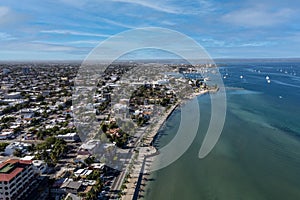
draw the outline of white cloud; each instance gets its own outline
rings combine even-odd
[[[27,50],[34,51],[50,51],[48,52],[56,51],[60,51],[65,52],[74,51],[78,50],[78,48],[69,46],[54,44],[45,43],[35,42],[9,42],[11,43],[2,44],[1,47],[6,50],[19,51]]]
[[[181,11],[173,7],[160,4],[155,3],[153,3],[158,1],[154,1],[136,0],[111,0],[115,2],[127,3],[139,5],[141,6],[150,8],[154,10],[167,13],[175,14]]]
[[[249,42],[245,41],[246,42],[240,41],[231,41],[221,40],[209,38],[203,38],[199,40],[201,45],[202,45],[206,47],[223,47],[227,48],[238,47],[258,47],[271,46],[277,44],[277,42],[271,41],[253,41]]]
[[[108,37],[111,35],[103,34],[99,34],[93,33],[83,32],[68,30],[44,30],[40,31],[41,33],[58,34],[68,35],[85,36],[102,37]]]
[[[11,35],[6,33],[0,32],[0,41],[7,41],[17,39]]]
[[[53,45],[57,45],[59,46],[66,45],[90,45],[94,46],[100,44],[101,41],[102,43],[102,40],[76,40],[72,41],[56,42],[52,42],[41,40],[35,40],[31,42],[41,44]]]
[[[282,23],[283,23],[289,19],[293,14],[293,10],[286,8],[282,8],[281,10],[275,11],[275,12],[262,7],[254,7],[252,8],[242,9],[225,14],[221,19],[225,22],[230,23],[241,26],[250,27],[264,27],[276,25]]]
[[[13,11],[8,7],[4,6],[0,6],[0,25],[11,25],[19,22],[23,22],[26,17],[23,15],[18,14]]]
[[[276,44],[274,42],[264,41],[260,41],[258,42],[254,42],[244,43],[237,46],[244,47],[257,47],[268,46]]]
[[[66,42],[69,44],[87,44],[96,45],[100,44],[101,41],[93,40],[80,40],[76,41]]]
[[[85,0],[59,0],[62,2],[71,6],[77,7],[81,7],[85,5],[87,1]]]
[[[107,23],[111,25],[113,25],[126,28],[137,28],[137,27],[130,25],[119,22],[112,20],[104,18],[100,18],[101,21]]]
[[[10,9],[7,7],[1,6],[0,9],[0,18],[2,18],[9,14],[10,13]]]

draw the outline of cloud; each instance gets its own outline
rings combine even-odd
[[[84,32],[68,30],[44,30],[40,31],[42,33],[57,34],[70,35],[83,36],[100,37],[110,37],[110,35],[104,34],[100,34]]]
[[[175,8],[169,7],[171,6],[160,5],[156,3],[152,3],[158,1],[153,1],[137,0],[113,0],[111,1],[125,3],[134,4],[145,7],[150,8],[157,11],[173,14],[175,14],[179,12],[179,10]]]
[[[164,20],[160,22],[161,24],[169,26],[173,26],[177,24],[176,23],[168,20]]]
[[[250,41],[252,42],[246,41],[231,41],[221,40],[210,38],[203,38],[198,40],[200,41],[199,43],[204,46],[207,47],[220,47],[229,48],[248,47],[261,47],[272,46],[277,44],[277,42],[273,41]]]
[[[41,44],[43,44],[59,46],[77,45],[91,45],[93,47],[99,44],[104,40],[78,40],[70,41],[56,42],[52,42],[41,40],[35,40],[31,42]]]
[[[10,13],[10,9],[7,7],[1,6],[0,9],[0,18],[2,18],[6,16]]]
[[[69,44],[85,44],[96,45],[100,44],[101,41],[93,40],[79,40],[75,41],[67,42]]]
[[[23,22],[27,17],[24,15],[19,14],[15,12],[8,7],[4,6],[0,6],[0,25],[11,25],[17,23]]]
[[[69,5],[76,7],[81,7],[85,5],[86,3],[86,1],[84,0],[59,0],[62,2]]]
[[[257,41],[259,42],[254,42],[244,43],[236,46],[243,47],[257,47],[270,46],[276,44],[275,42],[263,41]]]
[[[67,46],[50,44],[33,42],[14,42],[12,43],[2,44],[1,47],[6,50],[13,50],[17,51],[29,49],[32,51],[72,51],[76,50],[76,48]]]
[[[160,0],[156,1],[146,0],[111,0],[112,2],[123,3],[131,4],[133,5],[140,6],[151,9],[155,11],[161,12],[169,14],[186,15],[198,15],[209,14],[214,11],[216,10],[216,5],[214,2],[206,0],[189,1],[175,0]]]
[[[275,12],[262,7],[255,7],[251,8],[243,9],[228,13],[222,16],[221,20],[225,22],[240,26],[249,27],[265,27],[277,25],[283,23],[289,19],[294,13],[291,9],[287,8],[283,8]]]
[[[117,26],[125,28],[131,28],[129,29],[133,28],[137,28],[137,27],[130,25],[119,22],[112,20],[104,18],[100,18],[101,21],[111,25]]]
[[[11,35],[6,33],[0,32],[0,41],[7,41],[16,39],[18,38],[16,38]]]

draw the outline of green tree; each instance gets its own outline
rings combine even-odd
[[[42,96],[41,94],[37,96],[36,98],[37,102],[38,100],[39,102],[44,100],[45,99],[44,96]]]
[[[0,143],[0,152],[3,152],[5,150],[6,146],[10,145],[8,144],[10,143],[6,143],[2,142],[4,143]]]
[[[15,151],[13,153],[14,156],[18,157],[22,157],[22,151],[19,149],[15,149]]]

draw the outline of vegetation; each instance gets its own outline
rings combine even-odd
[[[88,176],[87,179],[92,180],[96,180],[96,184],[93,186],[89,192],[85,194],[81,193],[80,196],[85,197],[86,200],[93,200],[97,198],[97,196],[101,191],[103,187],[103,184],[100,178],[101,172],[98,170],[94,170],[93,173]]]
[[[6,143],[2,142],[1,144],[0,142],[0,152],[3,152],[5,149],[9,144],[10,143]]]
[[[120,147],[120,148],[125,146],[126,145],[129,138],[129,134],[124,132],[121,128],[120,130],[119,127],[115,122],[113,122],[108,125],[103,123],[101,126],[102,131],[104,132],[111,142],[115,142],[116,144],[116,146]],[[112,129],[118,129],[117,134],[111,134],[108,132]]]
[[[2,110],[2,114],[10,114],[14,112],[16,112],[24,108],[27,108],[29,105],[29,103],[24,103],[22,104],[15,104],[17,105],[7,107]]]
[[[36,149],[38,152],[38,154],[36,156],[37,159],[42,159],[46,161],[44,162],[51,163],[57,163],[57,162],[67,151],[67,146],[65,141],[61,139],[53,137],[48,137],[43,143],[36,145]],[[51,151],[49,154],[46,150],[51,149]]]
[[[94,170],[91,174],[87,176],[87,179],[90,180],[95,180],[102,181],[100,180],[101,172],[98,170]]]
[[[66,135],[64,134],[75,132],[76,130],[76,128],[70,128],[60,129],[59,126],[55,126],[52,128],[41,130],[43,129],[39,130],[38,130],[36,134],[38,139],[42,139],[47,136],[62,135]],[[67,125],[63,123],[60,125],[64,126]]]
[[[95,157],[92,156],[87,158],[83,161],[87,164],[88,165],[89,165],[95,162]],[[94,180],[96,179],[91,179]]]
[[[2,123],[8,123],[12,122],[16,120],[16,117],[13,117],[9,116],[7,117],[3,117],[0,121]]]
[[[36,101],[40,102],[44,100],[45,99],[44,96],[42,96],[41,94],[36,97]]]
[[[22,157],[22,151],[19,149],[15,149],[14,153],[13,151],[13,156],[18,157]]]

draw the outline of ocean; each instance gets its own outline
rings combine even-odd
[[[210,117],[210,95],[197,96],[201,113],[201,118],[196,138],[187,151],[176,161],[167,167],[153,173],[142,193],[144,199],[151,200],[233,200],[280,200],[284,199],[291,200],[300,200],[300,194],[300,62],[248,62],[219,63],[221,73],[226,87],[227,103],[227,112],[225,124],[220,139],[208,156],[203,159],[198,159],[198,153],[207,130]],[[176,110],[171,116],[160,131],[155,144],[156,148],[161,148],[170,142],[176,133],[180,119],[180,110]],[[188,129],[185,134],[190,134]]]

